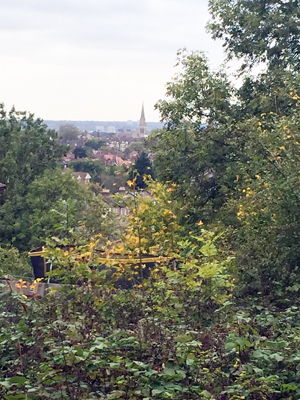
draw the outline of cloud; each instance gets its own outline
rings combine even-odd
[[[74,114],[79,119],[99,119],[98,110],[103,114],[103,119],[134,119],[133,111],[143,99],[146,104],[153,104],[163,95],[165,82],[171,79],[177,49],[185,46],[192,50],[211,50],[217,63],[221,58],[220,46],[213,43],[205,32],[205,24],[208,18],[207,7],[207,0],[89,0],[82,1],[74,0],[0,0],[0,23],[1,57],[0,72],[5,79],[2,83],[2,100],[7,103],[14,103],[19,100],[20,108],[29,109],[45,118],[74,118]],[[119,116],[110,117],[109,115],[117,112]]]
[[[158,0],[101,0],[72,1],[42,0],[15,0],[7,3],[0,2],[0,32],[32,32],[41,35],[46,44],[50,42],[65,42],[76,47],[108,48],[121,50],[125,48],[129,50],[134,49],[148,51],[152,48],[162,49],[181,39],[193,29],[197,37],[198,28],[204,21],[200,22],[203,6],[199,6],[194,0],[182,1]]]

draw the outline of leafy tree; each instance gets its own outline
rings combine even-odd
[[[65,125],[61,125],[59,129],[58,134],[59,138],[65,143],[76,141],[81,132],[78,128],[73,125],[67,124]]]
[[[142,153],[147,151],[145,141],[136,141],[131,143],[130,143],[129,147],[130,151],[137,151],[139,154],[140,156]]]
[[[60,168],[55,170],[46,170],[44,174],[41,178],[35,180],[28,188],[27,201],[27,205],[30,211],[29,221],[30,237],[30,245],[35,247],[45,243],[45,239],[54,235],[63,237],[67,235],[70,230],[74,229],[78,226],[88,202],[92,195],[88,190],[75,179],[71,171],[63,173]]]
[[[201,52],[197,52],[188,53],[186,49],[178,50],[176,66],[181,68],[181,71],[174,77],[172,81],[167,83],[166,88],[166,100],[162,100],[158,101],[155,107],[160,111],[162,119],[169,129],[189,125],[201,129],[201,124],[221,123],[226,121],[231,114],[231,102],[233,93],[233,89],[224,71],[213,72],[209,69],[207,57]]]
[[[75,147],[74,151],[73,149],[73,154],[75,155],[75,159],[79,158],[83,158],[87,157],[87,152],[85,148],[83,147]]]
[[[113,174],[115,175],[104,173],[101,174],[101,180],[103,187],[104,187],[110,190],[110,193],[114,194],[118,191],[120,187],[125,187],[128,179],[127,172],[121,172],[117,173]]]
[[[85,147],[89,147],[95,150],[97,150],[102,147],[105,146],[106,146],[106,142],[103,140],[98,140],[98,141],[94,139],[93,140],[89,140],[85,143]]]
[[[126,252],[137,255],[145,254],[160,255],[173,255],[181,238],[181,233],[182,229],[177,222],[180,209],[178,202],[171,201],[171,194],[173,190],[173,186],[168,187],[159,182],[153,181],[150,177],[146,178],[147,188],[147,192],[140,191],[132,192],[126,196],[121,195],[116,198],[129,208],[130,212],[126,226],[122,235],[122,242],[116,243],[116,252]],[[135,180],[127,182],[129,186],[133,188],[136,186]]]
[[[29,261],[27,254],[20,255],[19,250],[11,246],[7,246],[5,247],[0,247],[0,277],[2,280],[5,275],[11,275],[16,278],[29,279],[33,278],[32,268]]]
[[[126,148],[125,149],[123,153],[124,157],[124,159],[129,159],[130,157],[130,155],[131,151],[129,147],[128,147]]]
[[[77,181],[71,170],[64,173],[59,169],[52,171],[46,171],[44,175],[39,179],[35,180],[30,186],[27,198],[27,202],[31,212],[29,222],[31,238],[30,242],[31,246],[40,246],[46,242],[47,238],[54,236],[61,238],[80,237],[83,239],[88,239],[94,235],[101,234],[103,238],[116,238],[119,233],[119,226],[114,213],[110,211],[101,194],[97,196],[89,189]]]
[[[193,53],[182,62],[183,73],[167,86],[168,100],[161,101],[157,105],[165,122],[165,128],[153,134],[151,139],[154,153],[157,176],[161,181],[175,183],[174,198],[180,200],[186,211],[180,222],[189,230],[198,221],[226,232],[228,248],[235,251],[237,265],[240,270],[240,277],[249,291],[253,290],[276,296],[299,279],[297,272],[299,260],[298,231],[300,221],[298,217],[299,197],[296,181],[298,158],[297,154],[299,109],[298,78],[296,73],[282,73],[278,83],[276,75],[271,76],[267,74],[258,78],[253,86],[251,80],[246,78],[244,85],[233,97],[235,91],[228,85],[225,77],[217,84],[214,73],[211,73],[197,54]],[[207,87],[207,81],[214,82],[218,89],[223,88],[221,97],[213,100],[209,95],[206,101],[204,94]],[[284,88],[281,76],[290,77]],[[195,70],[199,76],[199,86],[195,85]],[[262,183],[257,182],[257,176],[264,176]]]
[[[258,62],[263,62],[268,64],[271,68],[279,66],[281,68],[298,70],[299,66],[300,44],[299,45],[300,31],[300,14],[298,1],[290,0],[283,1],[279,0],[231,0],[227,1],[219,0],[210,0],[209,5],[212,20],[208,26],[210,31],[215,39],[219,38],[223,39],[225,48],[230,58],[234,56],[243,60],[247,66],[247,64],[251,66]]]
[[[45,170],[54,168],[57,164],[58,159],[64,154],[65,148],[58,144],[56,132],[48,129],[46,125],[39,119],[34,119],[33,114],[18,112],[13,108],[9,113],[6,112],[3,105],[0,106],[0,170],[1,182],[8,186],[3,196],[4,204],[0,206],[0,242],[7,244],[13,244],[20,249],[26,247],[30,239],[29,230],[29,221],[30,211],[26,202],[26,198],[29,186],[35,179],[41,177]]]
[[[81,218],[80,223],[79,235],[83,236],[85,239],[90,240],[91,237],[98,237],[98,243],[106,244],[107,240],[115,240],[120,237],[121,227],[120,221],[118,221],[115,213],[104,201],[102,193],[100,193],[96,196],[93,196],[90,200],[88,204],[88,208],[85,209]]]
[[[221,174],[227,181],[230,186],[235,179],[234,172],[226,171],[227,166],[225,160],[231,163],[235,161],[238,155],[236,146],[244,140],[236,130],[231,131],[230,124],[234,124],[236,111],[232,106],[233,89],[224,73],[211,72],[207,64],[207,60],[202,53],[194,52],[190,54],[185,51],[179,53],[179,60],[182,71],[173,81],[167,84],[167,100],[159,101],[156,106],[161,113],[162,118],[165,122],[165,128],[154,132],[149,140],[155,155],[155,163],[157,176],[160,180],[177,184],[175,195],[184,200],[187,208],[186,217],[193,224],[200,220],[208,221],[216,214],[216,210],[224,204],[225,200],[221,185],[217,178]],[[230,130],[223,131],[222,127],[226,122],[230,126]],[[224,144],[227,134],[230,143]],[[242,147],[239,151],[244,159]]]
[[[13,108],[8,114],[4,108],[3,103],[0,107],[0,168],[1,182],[8,186],[4,196],[9,196],[12,190],[18,186],[18,192],[22,192],[26,191],[27,185],[31,183],[37,176],[41,176],[46,169],[52,168],[57,165],[57,161],[64,153],[66,149],[57,142],[57,135],[55,131],[49,130],[42,120],[38,119],[34,119],[34,115],[23,112],[18,112]]]
[[[147,185],[144,179],[144,175],[148,175],[152,177],[153,179],[154,175],[153,168],[148,156],[145,152],[142,152],[142,153],[138,158],[134,164],[132,166],[129,172],[129,177],[134,179],[135,183],[135,187],[139,189],[143,189],[147,187]]]
[[[295,94],[299,92],[300,85],[299,74],[292,71],[284,71],[279,68],[273,68],[271,73],[268,72],[259,74],[256,76],[245,76],[242,86],[238,89],[236,94],[239,101],[239,111],[237,114],[237,119],[245,119],[260,115],[264,113],[272,112],[282,116],[293,114],[297,108],[297,98],[291,95],[291,92]]]

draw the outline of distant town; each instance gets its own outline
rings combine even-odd
[[[78,180],[84,184],[93,183],[100,184],[107,192],[114,193],[118,192],[120,188],[125,187],[128,177],[128,171],[141,155],[146,158],[144,162],[152,164],[153,156],[150,151],[145,140],[153,129],[158,129],[163,125],[159,123],[146,123],[144,106],[142,105],[139,123],[124,123],[120,122],[116,123],[93,122],[93,129],[89,130],[91,122],[82,122],[82,124],[68,123],[74,121],[52,121],[52,125],[47,121],[43,121],[51,128],[57,130],[60,143],[68,146],[68,151],[60,161],[64,171],[72,170]],[[79,128],[81,125],[84,129]]]
[[[138,128],[140,121],[138,119],[135,121],[130,120],[126,121],[91,121],[69,120],[44,120],[50,129],[58,130],[61,125],[72,125],[83,131],[87,130],[89,132],[99,131],[100,130],[104,133],[116,133],[121,130],[134,130]],[[151,122],[147,121],[147,127],[150,132],[153,130],[162,128],[162,123],[158,122]]]
[[[70,145],[70,150],[68,156],[72,159],[82,158],[86,156],[89,158],[97,158],[107,164],[107,157],[104,156],[105,151],[100,151],[99,147],[109,149],[114,152],[117,151],[124,153],[131,143],[143,141],[153,129],[159,129],[163,125],[160,123],[146,123],[144,107],[143,104],[140,119],[138,122],[129,121],[125,122],[81,121],[44,121],[50,129],[54,129],[58,131],[59,140],[63,144]],[[74,151],[85,147],[88,141],[93,141],[87,145],[93,150],[87,154],[82,154],[85,152]],[[126,152],[125,159],[128,159],[129,152]],[[120,154],[115,155],[120,157]]]

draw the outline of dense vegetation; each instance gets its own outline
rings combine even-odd
[[[16,248],[44,240],[47,244],[47,258],[57,267],[49,274],[62,285],[43,299],[22,295],[22,280],[19,294],[2,291],[0,321],[1,395],[5,400],[83,399],[164,399],[267,400],[300,399],[299,345],[300,331],[299,315],[300,261],[299,233],[300,229],[300,128],[299,27],[297,1],[210,0],[212,19],[208,26],[215,38],[222,38],[229,57],[236,57],[244,61],[239,75],[243,82],[239,88],[234,87],[224,70],[212,71],[203,53],[183,50],[178,53],[179,72],[167,86],[166,99],[157,102],[165,127],[151,134],[149,142],[155,157],[155,180],[132,171],[131,194],[127,199],[116,198],[116,202],[126,202],[131,211],[127,223],[118,228],[96,193],[92,194],[54,167],[62,149],[56,145],[54,133],[30,117],[18,117],[14,111],[1,119],[1,179],[10,186],[2,206],[0,263],[3,270],[22,273],[23,263]],[[35,161],[38,153],[29,150],[20,154],[20,141],[25,134],[31,139],[27,143],[47,155],[43,163]],[[21,182],[16,163],[16,155],[26,163],[18,165],[27,177]],[[141,165],[147,174],[151,167],[145,158]],[[139,182],[147,185],[148,197],[140,188]],[[256,75],[251,72],[255,65],[263,71]],[[152,254],[150,261],[145,260],[145,254]]]

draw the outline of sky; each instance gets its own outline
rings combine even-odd
[[[119,121],[136,120],[140,118],[142,103],[144,102],[146,121],[160,121],[159,111],[154,110],[154,104],[165,95],[165,85],[174,76],[177,50],[184,47],[191,51],[196,50],[205,51],[213,68],[221,64],[224,58],[221,42],[214,42],[204,29],[209,17],[207,0],[0,0],[0,29],[1,51],[0,74],[0,101],[9,109],[14,105],[18,111],[29,111],[37,117],[47,120],[88,120]]]

